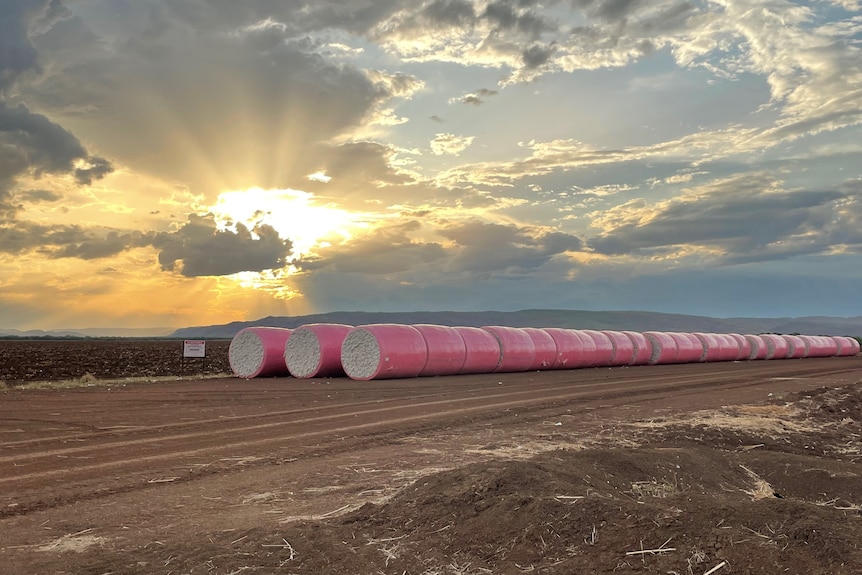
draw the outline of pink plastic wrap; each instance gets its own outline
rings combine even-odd
[[[531,338],[523,329],[503,326],[483,326],[482,329],[488,332],[498,340],[502,356],[500,363],[494,372],[517,372],[526,371],[531,368],[535,354],[535,347]]]
[[[626,331],[622,331],[632,341],[634,348],[634,357],[631,365],[647,365],[649,362],[652,355],[652,347],[650,342],[641,332]]]
[[[594,353],[592,366],[597,367],[610,366],[612,362],[614,354],[613,342],[608,335],[600,331],[594,330],[577,330],[582,334],[586,335],[593,339],[596,348]]]
[[[768,351],[765,359],[782,359],[786,358],[788,351],[788,345],[785,339],[779,335],[773,334],[761,334],[761,338],[765,341]]]
[[[426,324],[417,324],[412,326],[421,333],[427,346],[427,361],[419,376],[431,376],[448,375],[460,373],[466,359],[467,350],[463,339],[455,328],[443,326]]]
[[[546,331],[541,329],[528,327],[521,329],[528,334],[532,340],[534,345],[534,358],[529,370],[544,370],[551,369],[557,358],[557,347],[553,338]]]
[[[832,338],[840,345],[839,356],[854,356],[858,354],[860,350],[860,344],[856,339],[844,336],[836,336]]]
[[[701,341],[703,351],[699,361],[704,362],[724,361],[725,357],[722,353],[722,349],[721,340],[718,334],[697,332],[693,334]]]
[[[759,335],[746,335],[744,336],[750,345],[750,351],[748,359],[753,360],[759,360],[766,359],[769,350],[766,341]]]
[[[612,345],[614,352],[610,362],[611,366],[627,366],[633,364],[635,357],[635,346],[633,340],[625,334],[619,331],[603,330],[602,333],[611,340]]]
[[[284,348],[284,360],[288,370],[294,377],[301,378],[328,377],[344,376],[344,372],[341,362],[341,350],[343,341],[354,326],[339,324],[307,324],[293,331]]]
[[[806,343],[808,351],[808,357],[831,357],[836,355],[839,351],[839,347],[836,341],[832,338],[821,336],[808,336],[804,335],[800,336]]]
[[[551,365],[550,369],[572,369],[592,365],[595,344],[591,338],[584,333],[583,336],[574,330],[561,328],[546,328],[545,331],[554,339],[557,351],[556,361]]]
[[[497,340],[490,332],[474,327],[453,327],[461,337],[465,345],[465,359],[460,374],[491,373],[495,371],[501,362],[502,352]]]
[[[277,376],[285,376],[289,374],[284,358],[285,346],[291,334],[291,329],[261,326],[244,328],[237,333],[232,340],[228,352],[231,369],[236,377],[248,379],[256,377]]]
[[[694,334],[674,332],[669,334],[676,341],[678,350],[676,363],[690,363],[699,362],[703,353],[703,346],[700,340]]]
[[[341,359],[345,373],[353,379],[360,380],[403,378],[417,377],[422,371],[427,361],[427,346],[421,333],[412,326],[397,324],[374,324],[357,327],[350,331],[342,344]]]
[[[735,358],[730,358],[730,360],[744,360],[748,358],[751,352],[750,343],[745,336],[735,333],[727,334],[737,342],[738,352]]]
[[[676,340],[670,334],[662,332],[649,331],[644,333],[645,337],[650,341],[652,353],[649,363],[651,365],[676,363],[678,351]]]
[[[807,353],[805,342],[799,336],[791,335],[783,335],[783,337],[787,343],[788,349],[786,358],[798,359],[806,357]]]

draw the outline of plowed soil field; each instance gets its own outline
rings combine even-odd
[[[645,573],[686,574],[862,574],[862,357],[589,369],[361,382],[344,379],[238,379],[147,371],[155,363],[177,361],[178,342],[154,342],[146,353],[117,354],[124,342],[88,341],[62,342],[62,353],[49,342],[0,342],[3,374],[33,372],[23,358],[57,358],[39,363],[38,381],[78,379],[80,386],[31,389],[23,385],[27,377],[8,377],[0,395],[0,574],[236,574],[240,573],[421,575]],[[115,363],[93,364],[93,357],[111,357]]]

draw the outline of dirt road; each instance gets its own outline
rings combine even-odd
[[[612,439],[625,444],[626,435],[613,432],[630,423],[740,404],[759,404],[806,391],[852,385],[862,380],[862,357],[855,357],[517,373],[380,381],[264,379],[245,381],[232,379],[104,386],[57,390],[10,390],[0,394],[0,566],[26,570],[9,572],[133,572],[230,572],[190,551],[203,540],[231,539],[249,529],[280,529],[299,520],[331,519],[373,501],[379,504],[421,476],[482,461],[525,458],[552,449],[593,447]],[[157,567],[143,550],[168,545],[178,543],[173,559]]]

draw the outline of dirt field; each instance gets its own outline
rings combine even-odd
[[[705,574],[862,573],[862,357],[599,369],[364,382],[347,380],[231,379],[132,381],[134,352],[112,369],[123,376],[113,383],[61,389],[8,388],[0,393],[0,573],[32,574],[225,574],[250,573],[431,575],[617,573]],[[76,355],[66,357],[56,375],[43,363],[42,379],[67,378]],[[71,345],[79,358],[99,355]]]

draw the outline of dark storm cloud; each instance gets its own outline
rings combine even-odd
[[[302,269],[308,271],[324,270],[328,272],[369,274],[374,275],[412,271],[442,259],[446,256],[443,247],[435,242],[427,243],[411,239],[408,234],[421,229],[419,221],[412,220],[400,224],[382,227],[352,243],[344,246],[335,246],[332,250],[324,251],[321,256],[299,262]]]
[[[63,195],[55,191],[38,189],[39,190],[28,190],[17,193],[16,196],[22,200],[33,203],[42,202],[55,202],[62,199]]]
[[[107,229],[87,229],[77,225],[47,225],[24,221],[12,221],[0,226],[0,253],[19,254],[36,250],[41,254],[52,259],[65,258],[94,259],[116,255],[131,248],[147,246],[152,239],[147,235],[136,231],[124,232]]]
[[[447,269],[455,272],[479,275],[513,273],[520,273],[538,268],[555,256],[567,251],[579,251],[582,247],[582,242],[578,237],[560,232],[548,232],[510,225],[493,224],[478,222],[470,222],[463,224],[450,226],[437,231],[441,235],[455,242],[456,246],[453,256],[449,260]]]
[[[499,0],[488,4],[482,16],[500,30],[517,30],[528,38],[536,39],[544,32],[556,29],[554,25],[545,19],[528,10],[517,9],[511,1]]]
[[[535,45],[523,50],[521,57],[525,68],[532,70],[540,67],[549,61],[555,50],[554,44],[545,46],[541,45]]]
[[[89,157],[87,167],[77,168],[74,173],[76,182],[81,185],[89,185],[95,180],[100,179],[113,171],[113,167],[111,163],[103,158],[95,157]]]
[[[739,263],[786,258],[804,254],[824,252],[836,243],[851,243],[860,241],[851,215],[859,208],[859,191],[829,190],[778,191],[748,188],[739,180],[735,179],[717,186],[711,193],[669,202],[645,222],[624,224],[607,233],[588,240],[588,245],[596,251],[607,255],[660,253],[667,253],[679,246],[690,245],[718,248],[726,254],[720,259],[724,263]],[[754,182],[768,183],[752,176]]]
[[[422,15],[431,23],[440,28],[447,27],[460,27],[472,25],[475,21],[476,16],[472,3],[462,0],[435,0],[423,8]]]
[[[260,271],[282,268],[287,262],[293,245],[289,240],[280,238],[278,232],[269,225],[258,225],[252,231],[240,223],[236,223],[236,232],[228,230],[218,230],[213,214],[200,215],[192,214],[188,216],[188,222],[175,232],[158,234],[151,244],[159,250],[158,260],[163,271],[178,271],[185,277],[228,275],[244,271]],[[252,232],[258,236],[253,238]]]
[[[0,8],[0,96],[12,86],[18,76],[29,71],[37,71],[41,70],[37,51],[30,40],[31,33],[39,33],[59,20],[68,17],[68,12],[59,0],[5,0]]]
[[[605,20],[619,20],[627,17],[638,9],[643,4],[643,0],[572,0],[573,6],[584,9],[589,14]]]

